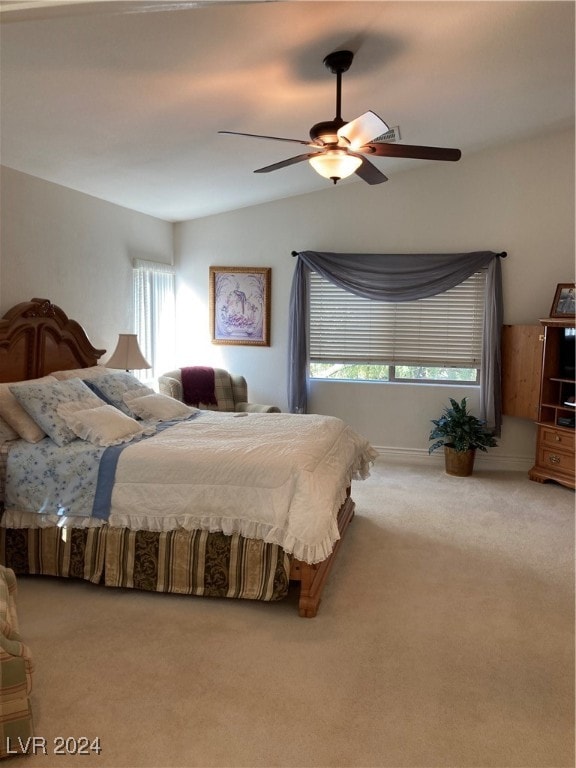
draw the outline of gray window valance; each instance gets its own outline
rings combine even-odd
[[[501,358],[500,343],[503,313],[500,254],[489,251],[455,254],[345,254],[307,251],[292,254],[297,258],[290,299],[288,395],[289,410],[294,413],[305,413],[307,408],[307,344],[308,300],[307,281],[309,271],[316,271],[329,281],[348,291],[365,298],[396,302],[411,301],[441,293],[457,285],[482,268],[487,268],[484,318],[483,347],[480,380],[480,416],[499,436],[501,427]]]

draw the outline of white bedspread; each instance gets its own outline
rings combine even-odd
[[[345,489],[352,479],[365,479],[376,453],[367,441],[339,419],[317,415],[265,414],[252,413],[245,417],[237,417],[232,414],[206,411],[190,421],[180,423],[151,438],[130,446],[120,455],[112,498],[110,525],[159,531],[180,527],[239,534],[277,544],[307,563],[319,562],[327,557],[338,539],[337,512],[345,497]]]
[[[150,438],[126,446],[118,459],[108,521],[110,525],[139,530],[164,531],[179,528],[237,533],[277,544],[307,563],[319,562],[328,556],[338,538],[337,512],[345,498],[345,489],[352,479],[365,479],[376,453],[367,441],[339,419],[315,415],[269,414],[252,413],[242,418],[229,413],[203,411],[190,420],[169,427]],[[22,499],[17,495],[3,516],[0,525],[7,528],[92,527],[105,524],[101,518],[61,511],[57,514],[22,511],[31,508],[41,509],[42,503],[23,494]],[[75,488],[83,488],[80,475],[65,471],[55,489],[61,489],[62,483],[70,484],[71,499],[76,503]],[[27,463],[24,467],[29,487],[38,482]],[[66,470],[71,466],[68,446],[61,449]],[[92,447],[79,441],[75,453]],[[34,454],[28,460],[43,471],[44,464],[34,461]],[[42,450],[42,445],[25,447]]]

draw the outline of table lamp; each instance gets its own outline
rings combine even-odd
[[[112,368],[123,369],[126,371],[151,368],[152,367],[143,356],[139,346],[136,334],[119,334],[117,346],[109,360],[105,363],[106,367]]]

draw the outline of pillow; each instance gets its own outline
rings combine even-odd
[[[0,444],[10,440],[13,440],[19,438],[19,434],[0,416]]]
[[[153,393],[155,391],[144,385],[134,376],[127,372],[117,372],[104,375],[99,377],[95,380],[90,380],[86,381],[87,386],[99,397],[107,403],[114,406],[130,417],[134,415],[123,399],[124,395],[131,390],[138,391],[141,395]]]
[[[144,394],[143,396],[139,390],[130,390],[124,396],[124,401],[127,405],[133,414],[143,419],[153,419],[160,421],[178,420],[188,418],[191,414],[199,412],[198,408],[189,406],[175,399],[163,394],[154,392],[150,394]]]
[[[129,441],[135,437],[155,430],[144,430],[137,421],[123,413],[113,406],[106,404],[81,410],[68,409],[67,406],[77,404],[61,404],[58,409],[61,416],[76,436],[98,446],[108,446],[115,445]]]
[[[72,379],[65,381],[60,381],[29,383],[28,382],[11,385],[10,390],[16,399],[44,432],[59,446],[65,445],[76,439],[76,435],[67,425],[63,418],[58,414],[57,409],[61,403],[81,400],[90,402],[94,405],[102,405],[102,401],[98,399],[80,379]]]
[[[10,390],[10,388],[16,384],[25,384],[56,381],[51,375],[37,379],[32,379],[25,382],[0,383],[0,415],[11,428],[17,432],[20,437],[29,442],[36,443],[43,439],[47,435],[19,403]]]
[[[79,378],[83,380],[91,380],[107,374],[112,373],[114,369],[107,368],[102,365],[91,366],[91,367],[66,370],[52,372],[51,375],[58,380],[67,380],[73,378]]]

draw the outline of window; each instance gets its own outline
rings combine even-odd
[[[483,317],[486,269],[476,273],[455,287],[438,295],[414,301],[396,303],[376,301],[357,296],[334,285],[315,272],[310,272],[309,372],[312,378],[394,381],[411,381],[421,383],[455,382],[478,384],[482,350]]]
[[[134,373],[141,378],[155,378],[173,367],[175,354],[175,269],[170,265],[135,259],[133,273],[134,305],[134,317],[135,329],[143,355],[150,363],[153,369]]]

